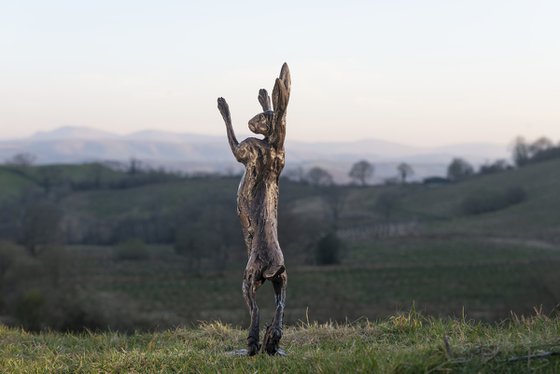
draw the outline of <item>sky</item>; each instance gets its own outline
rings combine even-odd
[[[85,126],[123,134],[147,129],[225,135],[224,125],[215,105],[218,96],[228,99],[236,131],[247,134],[247,121],[261,110],[256,99],[259,87],[270,90],[283,62],[288,62],[292,76],[292,92],[288,115],[288,138],[303,141],[340,141],[374,138],[412,145],[427,146],[471,142],[509,143],[517,134],[532,139],[544,135],[558,141],[560,137],[560,4],[558,0],[505,1],[403,0],[291,1],[151,1],[135,0],[59,1],[4,1],[0,6],[0,139],[17,138],[63,126]]]

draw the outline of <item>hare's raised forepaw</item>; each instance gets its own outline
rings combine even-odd
[[[219,97],[217,101],[219,110],[224,119],[225,120],[226,120],[230,119],[230,115],[229,106],[226,101],[223,97]]]

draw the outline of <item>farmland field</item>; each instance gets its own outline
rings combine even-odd
[[[463,316],[485,321],[501,320],[514,314],[531,314],[535,308],[551,314],[560,302],[560,199],[556,198],[560,185],[560,162],[552,161],[490,175],[476,176],[462,182],[435,186],[416,184],[363,187],[345,186],[324,188],[287,181],[281,182],[280,240],[284,250],[289,277],[286,322],[293,325],[308,318],[322,322],[385,318],[412,307],[429,316]],[[249,322],[240,288],[246,258],[235,210],[235,193],[239,177],[206,177],[188,178],[158,173],[132,175],[95,165],[35,167],[20,170],[0,169],[5,188],[0,191],[0,201],[4,201],[2,230],[8,234],[0,249],[12,265],[0,269],[5,295],[0,300],[0,318],[12,325],[23,320],[39,329],[43,324],[37,320],[37,310],[49,310],[55,327],[65,326],[60,309],[71,310],[77,325],[121,330],[158,329],[193,325],[203,320],[218,320],[240,326]],[[8,218],[24,214],[38,194],[47,194],[46,202],[61,220],[66,243],[57,243],[57,251],[45,251],[30,257],[24,240],[17,243],[19,222]],[[466,197],[484,191],[504,191],[512,187],[523,190],[527,198],[516,204],[476,215],[466,214],[460,208]],[[334,226],[341,243],[335,264],[317,263],[317,241]],[[269,319],[273,308],[272,288],[266,283],[258,295],[263,319]],[[388,194],[399,201],[389,210],[380,210],[378,201]]]

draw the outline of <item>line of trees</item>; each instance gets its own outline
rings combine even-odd
[[[307,172],[303,172],[303,169],[299,168],[288,172],[287,177],[292,180],[307,183],[316,186],[329,186],[334,184],[334,177],[325,169],[317,166],[310,168]],[[352,184],[363,187],[368,185],[374,176],[375,166],[370,162],[366,160],[361,160],[353,164],[348,174]],[[414,175],[414,170],[410,164],[403,162],[397,165],[396,169],[398,177],[395,179],[399,182],[404,184],[408,182],[409,178]]]
[[[514,140],[512,148],[512,159],[515,166],[522,167],[526,165],[554,159],[560,159],[560,143],[556,144],[550,139],[545,137],[541,137],[531,142],[520,136]],[[460,181],[478,174],[481,175],[496,173],[512,169],[514,167],[504,159],[499,159],[493,162],[488,162],[480,166],[479,170],[475,171],[474,167],[464,159],[460,158],[454,158],[449,165],[447,169],[447,178],[451,181]]]
[[[554,159],[560,159],[560,143],[555,145],[549,138],[541,137],[532,142],[528,142],[524,137],[519,136],[514,141],[512,149],[512,157],[516,166],[521,167],[533,163]]]

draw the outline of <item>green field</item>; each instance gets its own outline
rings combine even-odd
[[[465,314],[469,317],[486,320],[494,320],[508,317],[511,311],[518,313],[531,313],[536,305],[550,312],[560,300],[560,274],[556,271],[560,266],[560,251],[533,247],[527,245],[464,239],[415,239],[385,239],[369,245],[361,244],[348,245],[341,264],[323,267],[295,264],[288,259],[289,288],[286,321],[292,324],[308,317],[322,321],[354,319],[364,316],[371,319],[385,317],[401,310],[407,310],[413,304],[424,313],[441,316]],[[188,272],[188,260],[174,253],[171,247],[159,246],[153,248],[149,260],[119,261],[114,259],[110,247],[78,247],[71,249],[83,259],[79,263],[87,263],[76,276],[76,282],[88,284],[90,289],[118,295],[120,300],[127,300],[148,323],[164,327],[201,320],[217,320],[237,324],[245,323],[247,315],[240,291],[243,262],[232,262],[219,272],[195,276]],[[266,319],[273,314],[273,291],[267,283],[259,293],[262,316]]]
[[[322,321],[354,319],[364,316],[372,319],[383,317],[408,308],[414,303],[417,309],[432,315],[460,315],[464,313],[469,317],[486,320],[494,320],[508,317],[511,311],[521,314],[531,313],[534,306],[542,306],[545,311],[550,311],[558,304],[560,253],[546,249],[467,241],[433,240],[425,241],[394,239],[384,241],[371,248],[357,247],[348,249],[342,264],[328,267],[304,266],[288,266],[290,284],[285,321],[292,324],[308,317]],[[119,261],[114,259],[111,249],[100,247],[70,249],[79,254],[79,273],[64,279],[68,282],[87,285],[85,297],[97,300],[101,295],[114,297],[98,299],[114,304],[110,308],[126,307],[139,326],[157,326],[163,328],[192,323],[201,320],[217,320],[237,324],[245,323],[248,317],[241,296],[240,287],[242,263],[232,263],[220,272],[198,276],[189,273],[187,260],[177,255],[168,247],[154,247],[150,260],[136,261]],[[272,315],[273,302],[271,286],[265,285],[258,295],[264,320]],[[112,328],[132,327],[117,320]]]
[[[292,325],[307,318],[324,322],[384,318],[414,305],[422,313],[439,317],[464,315],[478,320],[491,321],[508,318],[511,313],[530,314],[536,306],[549,313],[560,303],[560,207],[560,161],[551,161],[490,175],[476,176],[462,182],[435,186],[416,184],[364,187],[341,186],[325,189],[285,180],[281,182],[280,238],[285,254],[289,277],[286,321]],[[201,320],[217,320],[238,325],[246,325],[248,317],[241,297],[240,284],[246,258],[235,210],[235,194],[239,177],[135,176],[94,165],[30,167],[24,169],[0,168],[0,201],[11,207],[10,214],[21,214],[37,194],[46,195],[63,213],[63,233],[68,239],[63,252],[29,258],[22,245],[0,243],[0,249],[8,244],[15,259],[11,269],[0,269],[0,281],[7,290],[21,290],[0,298],[0,316],[16,312],[10,305],[22,300],[28,291],[38,291],[42,309],[63,302],[64,294],[84,305],[77,307],[73,301],[64,301],[95,322],[92,326],[130,331],[136,329],[163,329],[178,326],[191,326]],[[520,203],[483,214],[469,215],[460,210],[465,197],[484,191],[503,191],[511,187],[521,187],[528,197]],[[342,240],[338,264],[321,266],[315,260],[316,242],[333,223],[333,200],[338,208],[337,234]],[[182,222],[189,241],[197,250],[189,255],[175,253],[173,242],[157,243],[158,238],[175,239],[166,232],[180,228],[176,222]],[[143,255],[135,259],[120,258],[118,252],[120,243],[134,237],[144,240]],[[266,284],[258,295],[264,320],[269,319],[273,306],[272,289]],[[381,195],[389,193],[398,197],[398,203],[387,216],[376,205]],[[26,273],[40,275],[26,279],[24,288],[21,281]],[[31,198],[17,200],[31,190]],[[3,320],[13,323],[18,321],[10,317]]]
[[[193,329],[177,329],[153,333],[137,333],[125,335],[114,332],[70,334],[48,332],[39,334],[33,334],[0,326],[0,373],[41,373],[45,372],[68,373],[163,373],[182,372],[196,373],[219,372],[252,373],[259,372],[330,373],[353,372],[408,373],[431,372],[524,373],[528,372],[557,373],[560,369],[560,319],[539,315],[521,319],[515,318],[497,325],[460,320],[425,318],[413,312],[393,316],[389,319],[377,322],[361,321],[350,324],[321,324],[305,322],[286,328],[282,342],[287,353],[287,357],[273,357],[261,354],[254,357],[234,356],[228,353],[244,346],[246,331],[219,322],[205,323]]]

